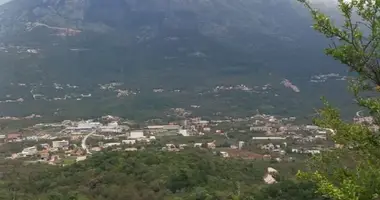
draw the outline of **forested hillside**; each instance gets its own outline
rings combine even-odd
[[[21,167],[17,165],[11,172],[4,174],[0,192],[1,199],[10,199],[25,200],[30,199],[53,200],[124,200],[128,199],[135,200],[181,199],[186,200],[217,199],[245,199],[266,200],[270,199],[305,200],[314,200],[321,199],[314,191],[311,184],[282,180],[277,184],[270,186],[265,186],[262,179],[266,169],[264,164],[259,162],[238,160],[226,160],[206,152],[199,151],[174,153],[170,152],[142,151],[144,152],[102,152],[85,161],[64,167],[50,167],[46,165],[32,165]],[[285,179],[281,176],[277,179]]]

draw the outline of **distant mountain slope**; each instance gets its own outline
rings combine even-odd
[[[300,53],[308,54],[311,58],[322,53],[313,54],[320,51],[323,44],[322,40],[310,27],[309,18],[300,5],[288,0],[241,0],[237,1],[221,0],[195,0],[191,1],[169,0],[115,0],[111,1],[95,0],[14,0],[0,7],[0,32],[4,41],[16,42],[26,45],[40,45],[45,46],[69,45],[73,47],[90,47],[119,46],[128,47],[152,45],[167,37],[178,39],[179,34],[188,38],[197,38],[202,37],[207,40],[219,43],[234,51],[243,52],[255,55],[254,60],[266,60],[261,57],[284,55],[275,59],[295,59],[288,56]],[[68,38],[54,37],[52,36],[76,35]],[[192,43],[194,47],[199,43]],[[213,50],[215,46],[208,46]]]
[[[336,63],[323,54],[326,41],[310,28],[311,21],[309,15],[302,6],[291,0],[146,0],[13,0],[0,7],[0,97],[9,94],[10,83],[32,83],[38,85],[50,85],[54,83],[75,84],[88,88],[88,92],[102,84],[112,82],[123,82],[127,87],[140,89],[165,88],[186,88],[196,92],[198,88],[212,88],[218,85],[236,85],[240,84],[257,85],[272,84],[282,90],[281,80],[286,78],[302,86],[300,96],[283,97],[298,106],[298,99],[302,99],[303,91],[311,92],[314,86],[309,83],[310,76],[339,70]],[[337,94],[332,87],[314,94],[316,99],[325,93]],[[336,91],[345,92],[341,87]]]

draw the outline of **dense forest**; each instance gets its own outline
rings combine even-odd
[[[85,161],[62,167],[35,164],[22,166],[14,162],[15,167],[8,163],[9,173],[3,174],[0,190],[0,199],[10,199],[25,200],[30,199],[53,200],[124,200],[129,199],[138,200],[173,199],[193,200],[210,199],[252,199],[259,200],[263,199],[312,200],[323,199],[315,193],[312,184],[295,182],[290,180],[282,180],[282,176],[277,178],[282,181],[270,186],[265,186],[262,179],[266,169],[261,164],[254,161],[248,161],[220,158],[208,152],[196,151],[174,153],[168,152],[141,151],[137,152],[119,152],[105,151],[94,155]]]

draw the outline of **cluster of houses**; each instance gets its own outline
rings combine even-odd
[[[258,114],[251,117],[243,118],[228,118],[216,120],[204,120],[198,117],[189,118],[177,123],[162,124],[158,125],[147,122],[143,125],[133,126],[139,129],[131,129],[131,123],[118,117],[110,116],[105,116],[95,120],[88,120],[74,121],[66,120],[59,123],[51,123],[37,124],[33,126],[35,134],[31,134],[12,133],[5,135],[0,135],[0,140],[4,140],[4,142],[19,142],[27,140],[40,141],[50,140],[51,144],[41,144],[23,149],[21,152],[15,154],[10,158],[31,157],[36,157],[43,160],[53,159],[55,161],[60,159],[56,152],[64,152],[63,156],[78,156],[78,161],[84,160],[86,155],[109,148],[115,150],[136,151],[138,146],[143,146],[150,143],[158,137],[167,136],[186,136],[219,135],[229,140],[228,132],[234,132],[233,126],[228,125],[237,122],[244,125],[246,131],[238,131],[243,133],[249,131],[251,135],[255,135],[250,142],[256,142],[260,144],[259,149],[269,153],[261,155],[242,149],[246,141],[238,141],[236,145],[232,145],[228,148],[221,149],[220,146],[216,146],[216,140],[203,143],[195,142],[187,144],[174,144],[170,143],[163,145],[162,150],[171,151],[178,151],[188,148],[200,148],[209,149],[216,152],[221,156],[226,158],[239,157],[246,159],[272,159],[269,154],[273,153],[281,155],[285,155],[285,149],[287,146],[287,141],[291,140],[303,143],[327,139],[328,131],[312,125],[295,125],[292,123],[295,119],[294,117],[282,118],[279,119],[270,115]],[[291,153],[305,153],[314,154],[319,153],[322,149],[291,148]],[[97,145],[88,145],[85,140],[89,137],[99,141]],[[52,134],[40,131],[50,128],[54,130]],[[79,147],[70,144],[70,142],[78,144],[80,140],[83,144]],[[276,144],[280,142],[281,145]]]
[[[36,145],[24,148],[21,152],[17,153],[13,153],[10,157],[7,157],[7,159],[28,158],[34,158],[34,161],[43,162],[47,162],[50,164],[54,164],[61,159],[61,156],[59,156],[59,152],[60,152],[64,153],[61,155],[66,156],[81,156],[85,154],[85,153],[82,149],[78,148],[74,145],[70,149],[70,142],[66,140],[55,140],[57,141],[52,141],[51,144],[47,143],[43,143]]]

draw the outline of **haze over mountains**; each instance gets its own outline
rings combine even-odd
[[[4,85],[0,92],[6,95],[10,90],[5,84],[21,82],[46,85],[56,83],[86,86],[86,92],[93,92],[98,85],[114,81],[123,82],[126,87],[142,90],[157,88],[173,89],[178,88],[193,90],[201,88],[210,88],[220,85],[232,85],[245,84],[250,86],[271,84],[280,91],[284,90],[289,97],[280,97],[285,101],[301,101],[303,94],[317,98],[322,95],[335,92],[321,86],[310,85],[310,76],[342,71],[334,61],[324,55],[322,49],[327,46],[325,39],[310,28],[311,22],[307,11],[295,1],[287,0],[195,0],[191,1],[173,0],[114,0],[110,1],[98,0],[14,0],[0,7],[0,37],[5,51],[1,53],[0,83]],[[301,86],[302,95],[295,96],[280,84],[284,77]],[[10,48],[17,47],[24,48],[24,52]],[[316,89],[321,92],[311,92]]]

